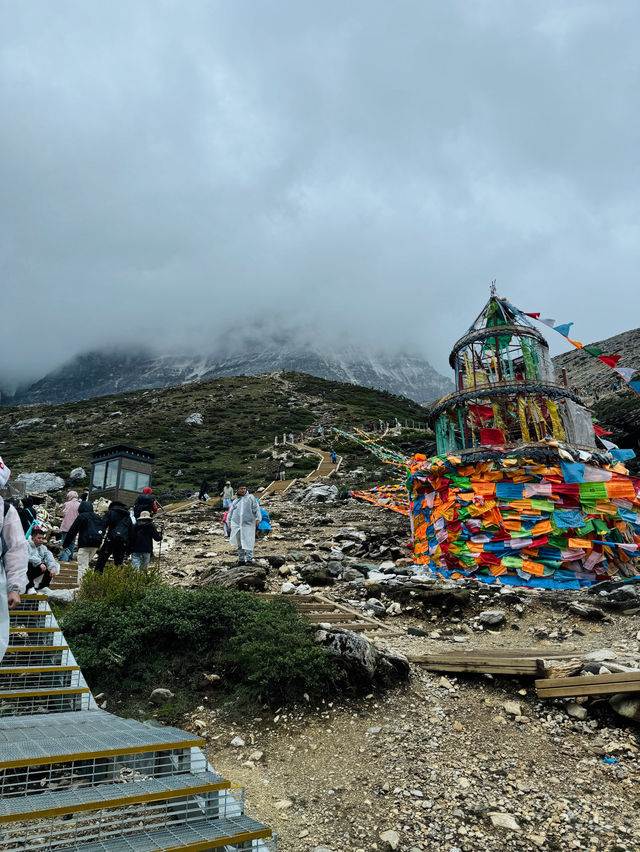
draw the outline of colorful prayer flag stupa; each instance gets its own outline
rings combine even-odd
[[[611,453],[597,450],[592,420],[577,394],[555,380],[546,341],[521,312],[493,292],[487,304],[466,334],[455,344],[449,360],[455,372],[456,391],[439,401],[432,412],[438,455],[430,459],[418,454],[408,463],[408,485],[415,561],[441,576],[540,587],[577,588],[614,575],[630,577],[639,573],[633,557],[640,543],[640,484]]]

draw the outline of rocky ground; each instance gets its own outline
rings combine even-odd
[[[248,812],[271,825],[279,835],[282,852],[344,852],[394,849],[445,852],[516,849],[630,852],[640,849],[640,823],[637,807],[640,776],[638,724],[614,713],[606,699],[573,702],[538,699],[531,679],[431,673],[412,663],[408,683],[358,699],[327,697],[323,703],[246,715],[233,707],[194,707],[179,724],[207,736],[211,762],[219,772],[246,788]],[[295,503],[303,494],[294,492],[264,502],[274,520],[274,532],[256,547],[257,564],[252,572],[234,573],[234,553],[221,531],[219,510],[198,504],[167,517],[162,563],[167,582],[191,586],[221,582],[242,587],[294,592],[306,586],[348,606],[379,615],[401,635],[375,642],[409,655],[463,648],[532,647],[589,652],[606,649],[608,660],[587,663],[588,670],[599,671],[603,665],[637,667],[640,656],[640,599],[631,591],[605,587],[599,594],[513,590],[500,593],[480,584],[466,588],[408,575],[408,519],[351,501],[331,503]],[[484,613],[497,610],[503,615],[488,618]]]

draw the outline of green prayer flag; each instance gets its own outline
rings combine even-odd
[[[515,556],[503,556],[501,560],[502,565],[506,567],[517,568],[522,568],[522,558]]]
[[[586,482],[584,483],[579,483],[579,493],[581,502],[586,501],[592,501],[600,499],[607,499],[608,496],[605,482]]]
[[[604,350],[601,349],[597,347],[583,347],[585,351],[591,354],[596,357],[600,355]]]
[[[542,512],[550,513],[554,511],[555,505],[552,501],[540,498],[532,498],[531,501],[532,508]]]

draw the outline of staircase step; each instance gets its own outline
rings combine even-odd
[[[90,761],[102,758],[175,751],[193,748],[204,748],[206,742],[201,738],[171,727],[152,728],[134,720],[121,719],[101,711],[85,711],[60,714],[60,724],[51,719],[43,720],[42,716],[37,715],[0,719],[0,771],[11,768],[50,765],[56,763],[71,763],[75,761]]]
[[[231,783],[214,772],[209,771],[198,774],[180,774],[158,778],[147,778],[126,783],[119,783],[65,790],[50,790],[21,798],[0,799],[0,823],[41,819],[73,813],[125,806],[142,803],[168,800],[177,798],[204,794],[229,788]]]
[[[176,824],[157,831],[142,831],[128,837],[114,837],[109,839],[76,843],[72,845],[58,848],[56,852],[187,852],[204,852],[226,846],[232,846],[257,839],[270,838],[273,832],[262,824],[244,815],[234,817],[218,819],[214,821],[201,820],[188,823]]]
[[[13,646],[26,644],[26,638],[30,640],[32,644],[49,645],[54,644],[55,634],[61,635],[59,627],[54,627],[50,626],[44,627],[9,627],[9,644]]]
[[[88,687],[75,686],[66,688],[24,689],[0,690],[0,716],[13,716],[23,714],[29,714],[39,710],[47,713],[64,712],[75,709],[80,711],[85,697],[87,705],[90,692]]]
[[[27,689],[44,689],[48,687],[58,687],[71,686],[74,678],[77,686],[80,676],[80,667],[76,665],[47,665],[43,666],[29,666],[7,667],[0,668],[0,692],[14,688]]]
[[[7,647],[4,658],[0,662],[0,675],[6,667],[23,666],[30,666],[65,665],[65,661],[69,658],[69,646],[65,645],[16,645]]]

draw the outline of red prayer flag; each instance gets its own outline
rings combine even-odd
[[[614,368],[622,356],[620,355],[607,356],[605,355],[601,355],[597,357],[599,360],[612,368]]]
[[[525,315],[531,317],[535,319],[538,319],[540,316],[540,312],[536,312],[528,313],[530,312],[525,312]]]
[[[469,410],[477,420],[479,423],[494,416],[494,412],[491,407],[478,404],[473,404],[468,406]]]
[[[480,428],[480,441],[483,446],[500,445],[505,443],[504,436],[502,430],[497,428]]]
[[[594,424],[594,431],[597,436],[611,435],[613,433],[604,429],[596,424]]]

